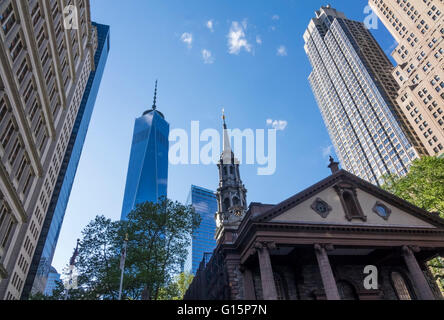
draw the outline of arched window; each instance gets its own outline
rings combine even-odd
[[[233,166],[230,166],[230,174],[233,175],[234,174],[234,170]]]
[[[355,202],[351,193],[347,191],[343,193],[343,198],[346,205],[346,208],[350,216],[353,217],[359,216],[358,210],[356,206]]]
[[[367,219],[362,210],[360,206],[357,198],[357,194],[356,190],[354,186],[347,184],[342,185],[338,185],[334,187],[338,194],[340,198],[345,214],[346,218],[350,221],[354,219],[360,219],[366,221]]]
[[[238,206],[240,205],[240,201],[238,197],[234,196],[236,197],[233,197],[232,202],[233,202],[233,206]]]
[[[228,171],[226,166],[223,167],[223,172],[225,176],[228,175]]]
[[[224,211],[228,211],[228,210],[230,207],[230,200],[229,198],[225,198],[223,204],[224,202]]]
[[[409,286],[404,277],[400,272],[394,271],[391,274],[391,279],[393,287],[399,300],[413,300],[413,297],[412,292]]]
[[[355,289],[353,285],[346,281],[338,281],[337,286],[338,290],[341,300],[359,300]]]

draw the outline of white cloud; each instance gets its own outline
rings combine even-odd
[[[214,32],[214,21],[212,20],[210,20],[206,22],[206,27],[212,32]]]
[[[228,39],[229,53],[238,55],[242,49],[250,53],[252,49],[250,44],[248,42],[245,35],[245,31],[247,24],[246,20],[244,20],[241,25],[239,22],[235,21],[232,22],[228,35],[227,34]]]
[[[187,44],[188,48],[191,48],[192,47],[193,37],[191,33],[186,32],[184,33],[183,33],[181,37],[181,41],[182,41]]]
[[[242,25],[245,30],[247,29],[247,20],[245,17],[243,21],[242,20]]]
[[[266,122],[267,126],[272,127],[272,128],[277,130],[278,131],[284,131],[286,128],[288,124],[288,122],[284,120],[279,120],[267,119]]]
[[[262,44],[262,40],[261,36],[257,35],[256,38],[256,43],[260,45]]]
[[[272,20],[276,21],[280,19],[279,15],[276,14],[272,16]]]
[[[323,147],[322,150],[322,156],[325,158],[331,156],[333,152],[333,147],[334,149],[333,145],[329,145],[331,146]]]
[[[280,56],[287,56],[287,50],[285,46],[281,45],[282,46],[278,47],[277,51],[277,55]]]
[[[205,64],[210,64],[214,63],[215,59],[212,55],[212,54],[209,50],[205,49],[204,49],[202,51],[202,57],[204,61]]]

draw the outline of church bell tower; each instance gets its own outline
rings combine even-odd
[[[239,161],[235,157],[232,151],[224,113],[223,115],[223,150],[218,164],[219,174],[219,186],[217,190],[218,211],[216,214],[216,238],[217,242],[221,241],[223,236],[225,242],[231,242],[236,235],[237,230],[245,215],[247,208],[246,195],[247,191],[240,178],[239,165]]]

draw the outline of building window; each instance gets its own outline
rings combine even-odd
[[[374,212],[381,217],[387,221],[391,213],[391,208],[390,210],[387,206],[380,202],[376,202],[375,206],[373,208],[373,212]]]
[[[0,207],[0,249],[3,249],[3,252],[6,252],[12,235],[14,231],[17,222],[12,214],[10,209],[8,205],[2,200]]]
[[[399,300],[413,300],[413,297],[412,292],[407,282],[404,277],[400,272],[395,271],[391,273],[391,279],[393,287]]]
[[[326,202],[319,198],[317,198],[313,204],[311,206],[312,209],[319,214],[322,218],[326,218],[332,210],[331,206],[329,206]]]
[[[240,201],[238,197],[234,196],[236,197],[233,197],[232,202],[233,200],[233,206],[235,206],[235,207],[240,205]]]
[[[354,186],[347,184],[339,184],[334,187],[340,198],[347,220],[359,219],[365,221],[368,219],[364,214],[357,198],[357,194],[356,189]]]
[[[230,207],[230,200],[229,198],[225,198],[223,204],[224,202],[224,206],[223,211],[226,212],[227,212]]]

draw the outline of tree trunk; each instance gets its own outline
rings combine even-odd
[[[143,291],[142,292],[141,300],[142,300],[146,301],[151,300],[151,296],[150,291],[147,284],[146,286],[145,284],[145,287]]]

